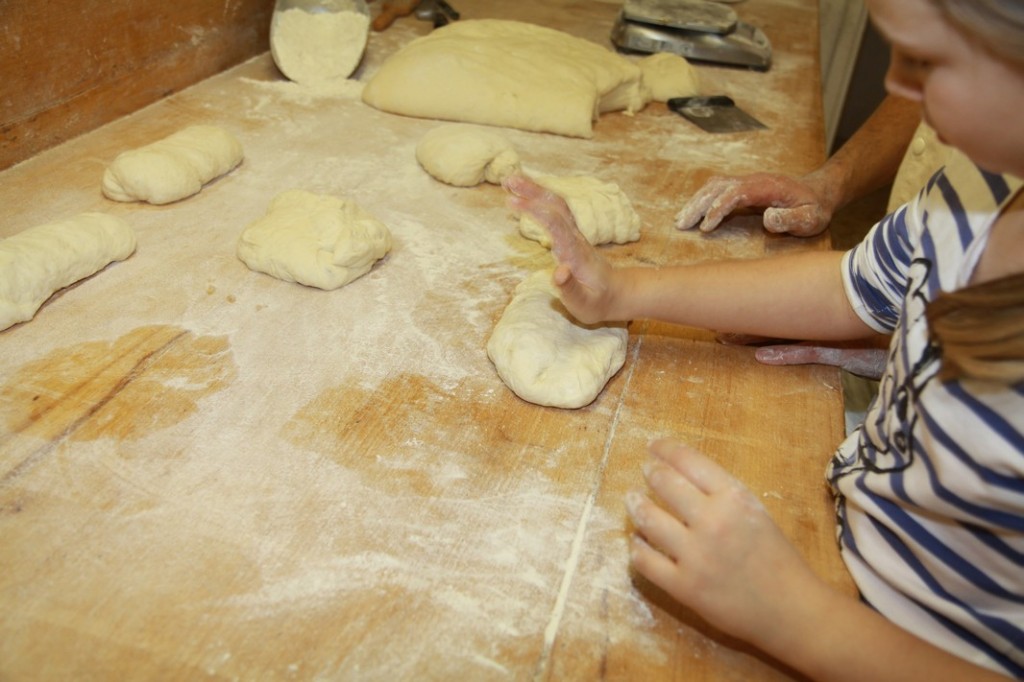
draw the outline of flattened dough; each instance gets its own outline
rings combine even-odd
[[[498,133],[471,125],[450,124],[433,128],[421,138],[416,150],[417,161],[431,176],[447,184],[464,187],[475,186],[485,181],[494,184],[500,184],[504,178],[520,168],[518,153],[507,139]]]
[[[224,129],[215,126],[198,125],[186,128],[151,144],[119,154],[106,170],[102,182],[102,193],[110,199],[124,202],[143,201],[153,204],[167,204],[198,193],[205,184],[235,168],[243,159],[243,150],[237,139]]]
[[[552,282],[552,270],[545,270],[532,274],[518,286],[512,299],[494,329],[487,345],[487,353],[504,383],[522,399],[539,405],[574,409],[590,404],[624,364],[628,335],[625,325],[585,326],[575,320],[562,306]]]
[[[364,88],[362,101],[378,109],[402,115],[500,126],[586,138],[592,136],[592,124],[600,113],[617,110],[638,111],[647,104],[639,66],[602,46],[553,29],[516,21],[486,19],[457,21],[414,40],[389,58]]]
[[[31,228],[0,241],[0,331],[17,323],[32,319],[39,308],[53,293],[79,280],[92,275],[114,261],[126,259],[136,249],[136,238],[133,230],[123,219],[102,213],[82,213],[72,218]]]
[[[547,176],[535,178],[537,183],[563,197],[568,205],[582,234],[592,244],[616,243],[620,244],[636,241],[640,238],[640,219],[629,199],[617,184],[606,182],[592,176]],[[524,237],[537,241],[549,249],[551,241],[547,231],[533,218],[525,213],[520,216],[519,230]]]
[[[289,190],[277,196],[271,203],[266,216],[247,226],[239,239],[237,255],[251,269],[280,279],[326,290],[339,288],[368,272],[391,249],[391,236],[387,227],[350,200],[327,195],[318,195],[302,190]]]
[[[653,101],[665,102],[670,98],[694,96],[699,92],[699,77],[695,68],[682,56],[667,52],[660,52],[641,59],[638,64],[643,74],[643,83]]]

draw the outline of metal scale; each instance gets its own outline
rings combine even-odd
[[[771,45],[762,31],[753,25],[740,21],[732,8],[719,3],[696,0],[627,0],[612,30],[611,38],[614,44],[622,49],[640,52],[671,52],[693,60],[766,70],[771,66]]]

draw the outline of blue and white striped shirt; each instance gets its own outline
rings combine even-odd
[[[838,531],[843,557],[865,600],[893,622],[933,644],[980,665],[1019,677],[1024,676],[1024,382],[1009,386],[969,380],[942,382],[936,378],[942,354],[930,339],[924,308],[939,293],[965,287],[980,257],[995,219],[1024,183],[1020,179],[986,173],[957,153],[916,198],[876,225],[863,242],[845,256],[843,274],[848,297],[862,319],[878,331],[893,334],[886,371],[863,424],[840,447],[829,467],[828,478],[837,495]]]

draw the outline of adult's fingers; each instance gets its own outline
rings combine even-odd
[[[759,362],[772,365],[819,364],[839,367],[854,374],[876,380],[881,377],[886,365],[887,353],[884,349],[870,348],[864,349],[838,348],[804,345],[776,345],[759,348],[755,353],[755,357]]]
[[[719,192],[719,178],[713,178],[693,195],[677,214],[675,218],[675,228],[682,230],[691,229],[699,224]]]
[[[767,208],[763,215],[763,225],[767,231],[778,234],[787,233],[796,236],[813,236],[825,231],[829,221],[823,217],[820,207],[814,203],[790,208]]]

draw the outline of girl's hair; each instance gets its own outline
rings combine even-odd
[[[1024,272],[952,292],[943,292],[926,307],[926,314],[933,343],[939,347],[942,359],[939,375],[940,380],[973,379],[1009,384],[1024,381]]]
[[[1014,63],[1024,64],[1024,3],[1019,0],[931,0],[953,23],[978,39],[994,53]]]

